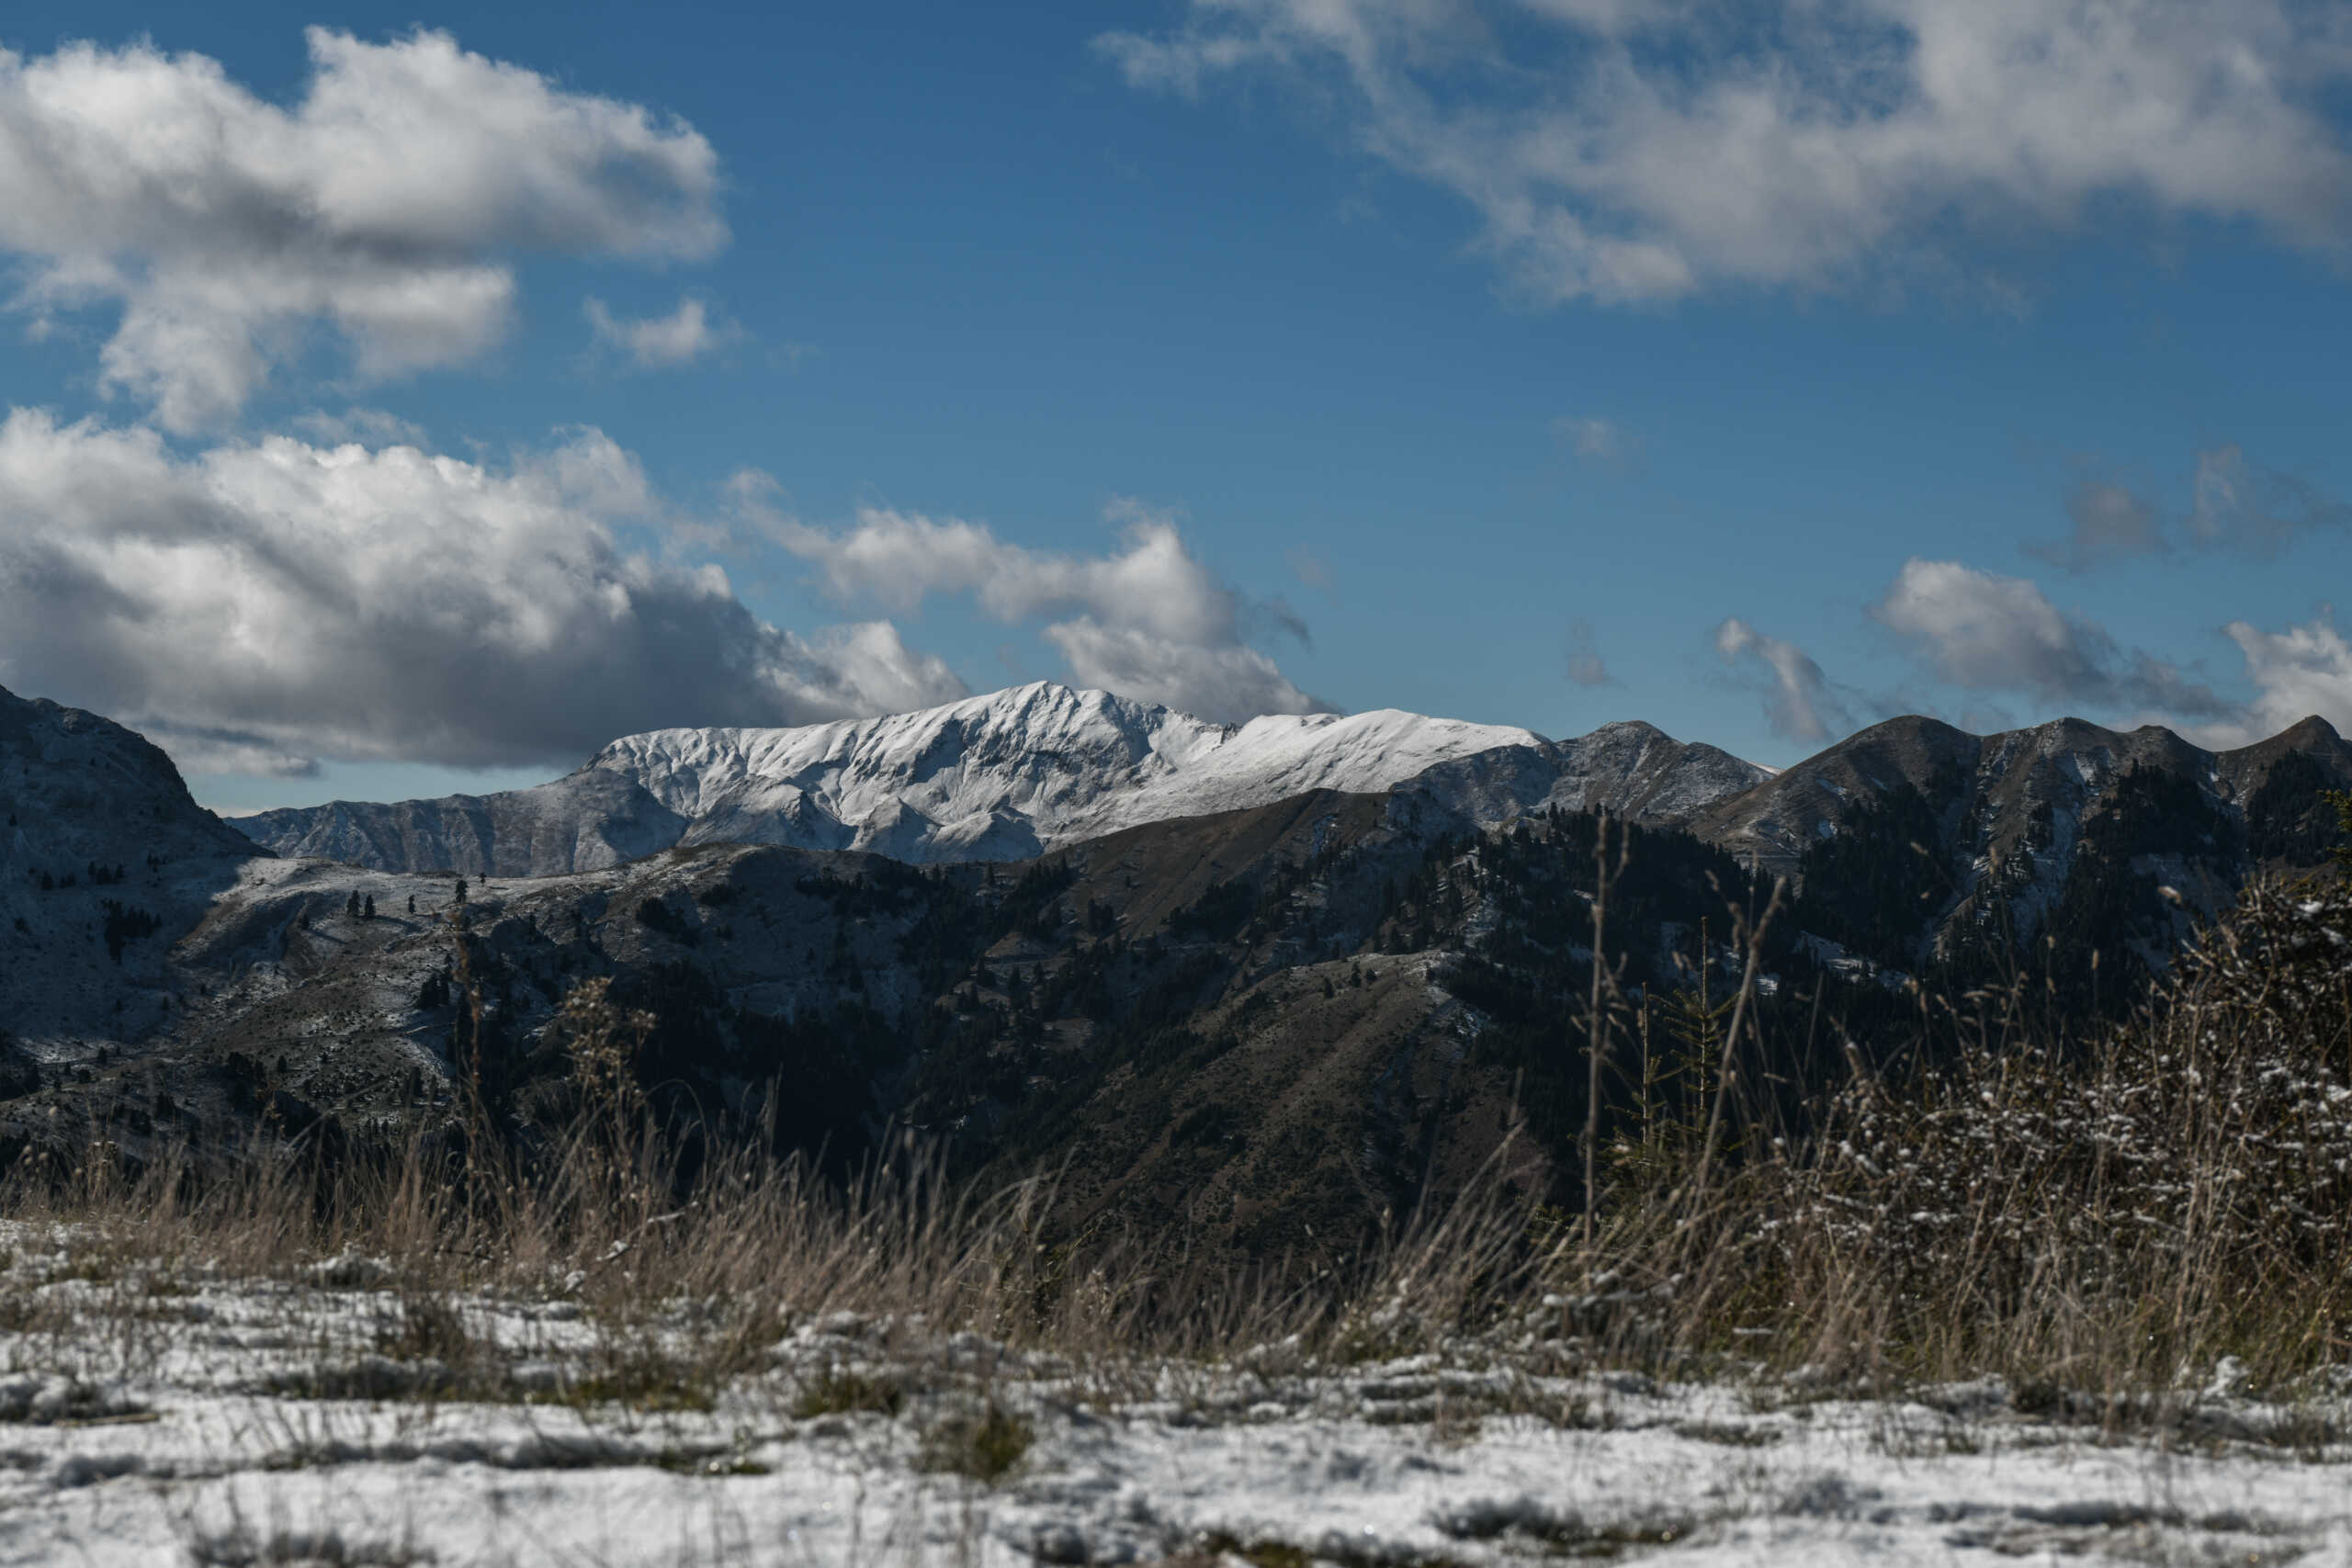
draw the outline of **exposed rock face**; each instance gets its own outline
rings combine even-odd
[[[789,729],[672,729],[621,739],[572,775],[527,792],[384,806],[338,804],[245,818],[243,829],[281,853],[328,856],[375,869],[544,875],[600,868],[673,845],[734,842],[875,852],[914,863],[1024,860],[1065,844],[1156,821],[1253,807],[1319,789],[1376,794],[1408,784],[1483,825],[1550,805],[1596,805],[1660,821],[1679,821],[1709,800],[1762,779],[1764,772],[1709,747],[1683,747],[1645,724],[1613,725],[1578,740],[1553,744],[1529,731],[1383,710],[1350,716],[1267,716],[1233,728],[1103,694],[1038,683],[918,713]]]
[[[270,853],[195,804],[169,757],[137,733],[96,715],[0,691],[0,1032],[31,1043],[112,1033],[134,1009],[143,1022],[164,1006],[164,952],[248,862]]]
[[[2299,758],[2336,787],[2352,776],[2352,746],[2316,716],[2254,746],[2221,752],[2205,751],[2159,726],[2116,733],[2072,717],[1983,738],[1916,715],[1872,726],[1742,793],[1716,800],[1689,818],[1693,831],[1766,871],[1793,874],[1806,851],[1838,831],[1842,814],[1909,785],[1944,805],[1965,804],[1951,830],[1967,829],[1968,848],[1989,861],[2028,842],[2037,819],[2050,818],[2055,846],[2069,829],[2060,820],[2097,811],[2124,775],[2140,768],[2188,780],[2226,815],[2244,822],[2249,804],[2284,759]]]
[[[403,868],[514,876],[603,869],[675,845],[687,822],[623,773],[592,767],[569,777],[526,790],[382,805],[337,802],[322,807],[270,811],[239,821],[245,833],[287,857],[324,859],[378,869]]]
[[[45,867],[76,871],[92,859],[113,863],[130,852],[178,857],[228,854],[244,859],[257,852],[249,840],[193,801],[170,757],[134,731],[104,717],[42,699],[24,699],[0,688],[0,877]]]
[[[1768,771],[1708,745],[1680,742],[1645,722],[1613,722],[1576,739],[1500,748],[1435,764],[1410,778],[1399,789],[1460,818],[1465,827],[1496,828],[1531,812],[1594,810],[1650,826],[1683,826],[1710,806],[1754,787],[1770,776]]]

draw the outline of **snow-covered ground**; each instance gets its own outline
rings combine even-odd
[[[1548,1377],[1481,1352],[1318,1369],[1278,1348],[1220,1367],[1064,1361],[848,1316],[779,1331],[710,1401],[654,1397],[635,1410],[594,1397],[658,1344],[600,1326],[576,1300],[453,1303],[461,1332],[407,1320],[400,1298],[356,1266],[290,1285],[126,1274],[40,1284],[40,1254],[17,1247],[0,1359],[0,1564],[1471,1564],[1641,1556],[1687,1563],[1989,1562],[2015,1558],[2172,1563],[2352,1563],[2352,1454],[2344,1404],[2272,1407],[2212,1389],[2136,1438],[2028,1413],[1996,1383],[1942,1389],[1908,1403],[1824,1399],[1784,1385],[1662,1387],[1638,1376]]]

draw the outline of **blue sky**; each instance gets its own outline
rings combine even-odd
[[[2335,8],[2286,4],[1937,7],[1914,0],[1744,9],[1749,28],[1683,0],[1225,0],[1129,6],[727,8],[15,6],[0,24],[0,233],[9,308],[0,318],[0,683],[140,722],[177,755],[202,800],[228,808],[487,787],[550,776],[611,735],[662,724],[809,722],[1050,676],[1238,718],[1272,708],[1395,706],[1570,734],[1630,716],[1775,764],[1900,711],[1993,728],[2069,714],[2240,743],[2315,710],[2352,729],[2352,663],[2328,603],[2346,577],[2346,242],[2352,240],[2351,34]]]

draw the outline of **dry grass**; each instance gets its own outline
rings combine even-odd
[[[1751,1135],[1749,1152],[1710,1191],[1648,1173],[1608,1214],[1594,1263],[1612,1288],[1569,1304],[1592,1339],[1628,1353],[1735,1352],[1825,1381],[1890,1387],[1999,1374],[2017,1387],[2101,1395],[2200,1384],[2226,1357],[2238,1360],[2245,1387],[2283,1390],[2319,1368],[2352,1363],[2352,897],[2346,889],[2253,887],[2233,916],[2178,956],[2166,984],[2140,1016],[2079,1045],[2031,1039],[2018,995],[1963,998],[1928,1068],[1892,1083],[1857,1066],[1801,1143]]]
[[[124,1364],[185,1280],[205,1278],[377,1289],[397,1303],[378,1331],[381,1356],[446,1368],[457,1388],[493,1388],[503,1363],[468,1330],[462,1300],[563,1301],[594,1332],[568,1395],[646,1408],[700,1408],[801,1325],[853,1323],[885,1363],[968,1331],[1115,1382],[1120,1367],[1195,1359],[1297,1366],[1442,1350],[1562,1367],[1628,1366],[1690,1375],[1765,1366],[1824,1385],[1893,1387],[1997,1373],[2058,1409],[2084,1395],[2109,1419],[2126,1393],[2199,1384],[2231,1356],[2255,1386],[2283,1390],[2352,1349],[2352,897],[2265,887],[2176,964],[2172,983],[2141,1019],[2073,1052],[2019,1039],[1999,1000],[1953,1010],[1941,1066],[1894,1084],[1860,1071],[1819,1111],[1816,1135],[1781,1141],[1718,1098],[1679,1158],[1598,1165],[1590,1228],[1544,1220],[1497,1178],[1417,1216],[1351,1274],[1230,1263],[1136,1242],[1080,1248],[1051,1233],[1046,1183],[974,1192],[910,1137],[845,1188],[747,1150],[709,1158],[685,1181],[616,1072],[613,1043],[631,1021],[578,1008],[582,1113],[563,1135],[526,1149],[492,1137],[429,1138],[326,1170],[282,1147],[201,1162],[169,1153],[131,1168],[101,1142],[72,1165],[21,1165],[0,1193],[6,1217],[61,1241],[62,1259],[33,1283],[21,1258],[0,1271],[0,1319],[21,1337],[117,1335]],[[894,1408],[899,1387],[846,1366],[801,1392],[810,1411]],[[60,1311],[40,1285],[68,1276],[106,1295],[113,1315]],[[1015,1445],[978,1416],[967,1466],[987,1471]]]

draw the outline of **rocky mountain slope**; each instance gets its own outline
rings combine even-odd
[[[536,876],[601,868],[673,844],[738,842],[876,852],[914,863],[1015,860],[1138,824],[1257,807],[1317,789],[1380,793],[1412,782],[1437,805],[1488,825],[1554,803],[1599,806],[1655,821],[1678,820],[1765,773],[1711,747],[1681,745],[1646,725],[1618,725],[1556,745],[1527,730],[1383,711],[1346,716],[1266,716],[1237,727],[1215,726],[1179,712],[1046,682],[906,715],[787,729],[672,729],[616,739],[577,773],[534,790],[380,806],[346,803],[265,813],[238,826],[280,854],[335,859],[375,869]]]
[[[1872,726],[1739,795],[1717,801],[1690,822],[1692,831],[1761,873],[1791,876],[1804,890],[1798,916],[1815,934],[1905,970],[1940,962],[1981,968],[2037,945],[2055,968],[2087,985],[2095,951],[2109,967],[2155,967],[2194,919],[2218,912],[2256,869],[2308,870],[2324,863],[2335,829],[2322,792],[2352,786],[2352,747],[2316,716],[2248,748],[2209,752],[2156,726],[2117,733],[2072,718],[1982,738],[1917,716]]]
[[[0,690],[0,1040],[118,1037],[146,1029],[170,1006],[165,954],[172,941],[192,927],[247,863],[271,855],[195,804],[169,757],[131,730],[96,716]],[[27,1068],[20,1045],[0,1054],[0,1085],[20,1081]]]
[[[1683,827],[1762,876],[1786,875],[1804,893],[1802,918],[1826,955],[1905,975],[1941,965],[1972,985],[2046,934],[2044,957],[2088,990],[2101,964],[2110,979],[2156,968],[2195,919],[2218,911],[2254,868],[2316,865],[2331,822],[2319,792],[2352,784],[2352,749],[2317,718],[2238,751],[2208,752],[2156,727],[2120,734],[2072,719],[1982,738],[1920,716],[1875,725],[1779,774],[1638,723],[1613,724],[1571,740],[1398,713],[1264,717],[1234,728],[1050,682],[885,719],[780,730],[668,730],[616,740],[582,771],[537,789],[489,797],[274,812],[242,826],[280,853],[334,858],[374,869],[537,875],[616,865],[657,848],[732,841],[877,853],[912,863],[1025,860],[1113,831],[1269,804],[1318,788],[1408,798],[1430,831],[1477,832],[1555,811],[1599,810],[1652,827]]]

